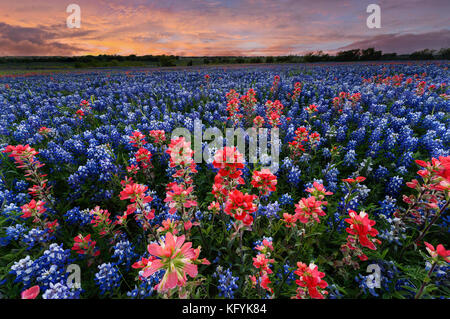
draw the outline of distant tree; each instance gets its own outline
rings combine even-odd
[[[434,54],[435,50],[425,49],[424,50],[418,51],[413,52],[409,57],[410,59],[415,60],[430,60],[434,59]]]
[[[450,48],[442,48],[438,53],[439,57],[442,59],[450,59]]]
[[[336,60],[341,61],[355,61],[359,60],[360,54],[360,50],[358,49],[352,49],[354,50],[341,51],[337,53]]]
[[[383,53],[381,59],[386,60],[392,60],[396,59],[397,55],[397,53],[385,53],[384,55]]]
[[[250,59],[250,63],[261,63],[264,61],[259,57],[254,57]]]
[[[375,49],[373,48],[368,48],[360,51],[360,59],[363,60],[376,60],[380,59],[382,55],[382,51],[375,51]]]
[[[163,55],[159,57],[159,66],[163,67],[167,67],[176,66],[176,64],[175,59],[171,56],[170,56]]]

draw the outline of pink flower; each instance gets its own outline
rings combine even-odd
[[[34,286],[21,292],[21,299],[34,299],[39,295],[40,291],[40,287],[37,285]]]
[[[27,203],[21,207],[23,215],[20,217],[25,218],[34,217],[33,223],[39,221],[39,216],[43,214],[46,210],[44,207],[45,203],[46,202],[40,201],[40,200],[36,202],[33,198],[28,205]]]
[[[166,291],[178,286],[180,287],[184,286],[187,280],[187,274],[194,279],[198,273],[197,265],[193,263],[197,257],[191,242],[185,242],[185,236],[183,235],[178,237],[169,232],[166,234],[164,242],[161,240],[159,244],[154,243],[148,245],[147,249],[150,254],[160,258],[155,260],[144,269],[143,277],[149,277],[157,271],[161,269],[165,270],[165,274],[158,285],[158,291]]]
[[[145,137],[146,136],[138,131],[134,131],[131,136],[129,136],[130,139],[130,143],[135,147],[142,147],[145,143],[146,145]]]
[[[322,208],[323,203],[315,198],[314,196],[309,196],[311,197],[301,199],[298,204],[295,204],[296,209],[295,212],[295,218],[302,223],[307,223],[313,220],[320,224],[320,219],[317,217],[326,215]]]
[[[166,199],[163,201],[168,203],[169,209],[169,214],[174,214],[177,210],[181,210],[185,208],[197,207],[197,202],[192,198],[193,187],[191,186],[187,188],[182,184],[178,184],[174,182],[167,184],[166,191],[167,189],[166,195]]]
[[[152,155],[151,152],[146,149],[141,147],[136,153],[135,155],[137,162],[142,162],[142,167],[145,168],[149,167],[151,164],[151,159]]]
[[[439,259],[440,257],[447,262],[450,262],[450,250],[446,250],[444,246],[441,244],[437,245],[436,249],[435,250],[434,246],[426,242],[423,243],[426,245],[426,249],[430,255],[433,259]]]

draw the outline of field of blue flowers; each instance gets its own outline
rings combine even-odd
[[[429,63],[373,63],[252,66],[162,70],[158,69],[100,70],[86,72],[0,76],[0,298],[303,298],[450,298],[448,208],[450,197],[450,98],[448,61]],[[214,161],[199,163],[193,162],[194,143],[170,135],[179,126],[193,132],[195,120],[201,120],[203,127],[231,127],[279,129],[280,147],[279,168],[275,173],[261,168],[263,163],[251,163],[233,147],[213,150]],[[178,144],[184,146],[181,162],[173,159]],[[219,161],[231,154],[236,161],[230,164]]]

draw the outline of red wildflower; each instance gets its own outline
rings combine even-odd
[[[21,292],[21,299],[34,299],[39,295],[40,291],[40,287],[37,285],[34,286]]]
[[[91,240],[91,236],[89,233],[86,237],[80,234],[74,238],[74,244],[72,248],[76,253],[84,255],[98,256],[101,252],[99,250],[95,248],[96,242]]]
[[[324,295],[328,294],[328,292],[324,290],[328,285],[328,283],[322,279],[326,275],[322,272],[318,271],[318,266],[312,263],[308,266],[301,262],[297,262],[297,269],[294,273],[300,277],[296,280],[296,284],[300,286],[297,290],[297,294],[296,298],[301,299],[306,298],[306,291],[310,297],[314,299],[324,299]]]
[[[257,197],[254,195],[244,194],[236,189],[229,193],[228,201],[225,204],[225,212],[229,215],[234,216],[237,220],[241,220],[245,225],[249,226],[253,223],[253,218],[250,214],[255,212],[258,209],[254,201]]]
[[[253,187],[257,188],[262,196],[266,195],[270,192],[272,192],[276,190],[277,181],[277,177],[268,169],[263,169],[260,171],[254,171],[253,174],[251,183]]]
[[[345,222],[351,225],[345,229],[351,235],[355,236],[358,240],[362,247],[366,247],[372,250],[376,250],[374,243],[380,242],[374,238],[368,238],[370,237],[375,237],[378,233],[378,231],[372,227],[377,223],[371,219],[370,221],[368,214],[362,211],[359,215],[354,210],[349,210],[349,214],[350,218],[345,219]]]
[[[437,245],[437,246],[435,250],[434,246],[426,242],[424,242],[425,245],[428,252],[433,259],[437,259],[441,258],[448,263],[450,262],[450,250],[446,250],[444,246],[441,244]]]
[[[298,204],[294,204],[296,208],[294,217],[302,223],[308,223],[313,219],[320,224],[319,216],[325,216],[326,214],[322,209],[322,202],[318,200],[313,196],[309,196],[311,197],[301,199]]]

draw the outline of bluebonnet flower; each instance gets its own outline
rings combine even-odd
[[[349,166],[354,166],[356,163],[356,153],[354,149],[349,149],[344,157],[344,165]]]
[[[234,295],[236,291],[238,288],[239,277],[233,275],[230,269],[223,270],[222,267],[218,266],[215,273],[214,272],[213,277],[219,277],[218,282],[219,297],[220,296],[229,299],[234,299]]]
[[[379,167],[375,170],[374,175],[375,178],[378,179],[383,179],[388,176],[389,173],[388,169],[383,166],[379,165]]]
[[[298,166],[296,166],[294,165],[291,169],[288,174],[288,182],[294,186],[298,186],[300,184],[301,180],[301,171]]]
[[[266,216],[268,218],[279,218],[278,213],[281,209],[278,202],[277,201],[273,203],[270,203],[264,206],[262,205],[260,205],[258,209],[257,214]]]
[[[23,258],[16,262],[11,266],[11,272],[9,272],[17,277],[14,281],[15,282],[22,282],[25,287],[29,287],[35,275],[35,265],[33,261],[29,255],[24,258]]]
[[[293,204],[294,203],[293,199],[291,195],[287,193],[284,193],[280,198],[280,205],[284,205],[289,206]]]
[[[387,217],[391,217],[397,209],[397,203],[396,205],[397,200],[389,196],[386,196],[384,200],[380,202],[379,203],[381,207],[379,213],[382,214]]]
[[[365,294],[369,293],[375,297],[380,297],[379,293],[391,291],[396,282],[396,278],[400,273],[399,271],[392,261],[379,260],[374,262],[369,262],[369,265],[374,265],[377,267],[373,269],[371,274],[364,276],[361,273],[356,276],[354,280],[358,282],[359,286]]]
[[[78,207],[74,207],[66,212],[64,215],[65,220],[70,224],[75,225],[83,226],[87,225],[91,223],[92,217],[88,209],[84,210],[82,210]]]
[[[118,270],[115,266],[110,263],[104,263],[98,266],[99,271],[95,275],[94,279],[99,288],[102,295],[106,293],[106,292],[110,292],[114,289],[119,287],[121,280],[121,276]]]
[[[120,240],[113,248],[113,253],[111,257],[111,258],[119,260],[117,262],[118,265],[123,265],[127,268],[131,265],[132,261],[136,258],[137,254],[135,254],[133,245],[127,240]]]
[[[36,228],[32,228],[28,233],[23,235],[23,242],[28,246],[27,248],[28,250],[32,248],[37,244],[41,243],[45,243],[51,239],[48,235],[50,234],[45,230],[43,230],[38,227]]]
[[[393,176],[389,181],[386,187],[386,191],[389,195],[393,196],[397,195],[403,185],[403,178],[399,176]]]
[[[143,277],[143,269],[139,273],[139,279],[140,281],[139,286],[135,286],[133,290],[127,292],[127,296],[133,299],[143,299],[151,296],[155,290],[154,287],[160,282],[165,272],[163,269],[157,271],[152,275],[147,277]]]
[[[59,283],[50,283],[50,285],[48,289],[46,289],[42,296],[43,299],[79,299],[80,295],[80,290],[78,289],[72,288],[61,282],[57,282]]]
[[[331,299],[342,299],[343,297],[339,290],[335,284],[332,284],[327,287],[328,294],[328,298]]]
[[[1,238],[0,239],[0,245],[6,246],[7,245],[12,241],[19,241],[27,231],[27,229],[21,224],[15,224],[17,225],[7,227],[5,233],[6,231],[6,236]]]

